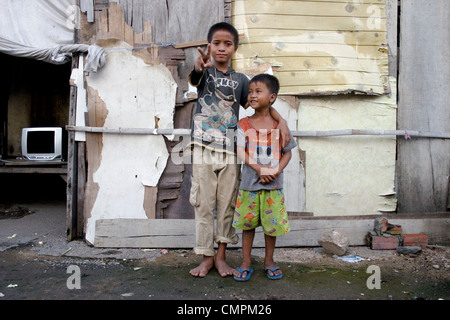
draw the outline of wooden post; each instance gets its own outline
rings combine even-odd
[[[78,152],[77,145],[75,141],[75,131],[68,131],[68,144],[67,189],[66,219],[66,232],[67,240],[70,241],[77,237],[77,231],[77,192],[77,168],[78,162],[77,156]],[[69,119],[69,125],[75,125],[76,117],[77,86],[72,85],[70,88],[70,96]],[[74,54],[72,61],[72,69],[78,68],[78,56]]]
[[[450,36],[450,23],[447,15],[450,10],[450,2],[446,0],[427,1],[423,0],[401,1],[399,78],[398,85],[398,128],[412,128],[416,130],[450,132],[450,115],[448,82],[450,78],[450,66],[448,59],[450,48],[448,40]],[[442,139],[421,139],[412,144],[399,138],[397,152],[398,212],[433,212],[447,210],[448,182],[448,175],[450,171],[450,141]]]

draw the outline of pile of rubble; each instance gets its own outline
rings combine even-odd
[[[419,254],[428,244],[428,237],[424,234],[403,234],[401,225],[390,224],[386,217],[381,217],[374,220],[374,229],[368,233],[366,239],[369,246],[372,250],[395,250],[399,253],[412,255]],[[323,248],[325,252],[335,254],[340,256],[345,254],[349,245],[349,239],[345,233],[333,230],[324,233],[321,239],[317,240]]]
[[[401,225],[391,225],[385,217],[375,218],[374,225],[374,230],[368,233],[367,238],[368,243],[371,249],[376,250],[395,250],[399,253],[408,254],[419,254],[428,244],[428,237],[423,234],[406,234],[402,233]]]

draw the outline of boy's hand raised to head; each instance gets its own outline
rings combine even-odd
[[[197,49],[200,54],[196,61],[195,67],[195,71],[199,73],[203,73],[206,69],[210,68],[212,65],[210,50],[210,46],[209,43],[207,47],[206,54],[201,47],[197,47]]]

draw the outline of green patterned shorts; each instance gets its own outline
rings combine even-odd
[[[233,227],[238,229],[247,230],[251,230],[256,228],[261,225],[263,227],[264,233],[270,236],[279,236],[285,234],[290,231],[290,227],[284,202],[284,195],[282,189],[270,190],[247,191],[240,189],[238,195],[233,222]]]

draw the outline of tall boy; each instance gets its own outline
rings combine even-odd
[[[198,48],[200,55],[196,61],[195,68],[190,75],[190,83],[197,88],[198,100],[194,113],[191,137],[191,142],[194,147],[193,154],[193,171],[190,202],[194,207],[196,224],[196,245],[194,252],[204,257],[199,266],[190,271],[191,276],[204,277],[214,265],[222,277],[236,274],[236,270],[226,264],[225,254],[227,243],[237,243],[238,238],[232,227],[232,222],[235,205],[236,194],[240,173],[240,165],[236,160],[234,135],[239,117],[239,105],[245,107],[247,103],[248,85],[248,80],[246,76],[233,70],[229,66],[232,56],[237,51],[239,36],[237,30],[230,24],[222,22],[214,25],[210,28],[207,38],[208,44],[206,52]],[[284,134],[288,133],[287,122],[272,108],[271,113],[274,118],[280,121]],[[214,233],[214,209],[216,209],[217,227]],[[218,243],[217,255],[215,257],[214,240]]]
[[[281,270],[274,264],[273,255],[277,236],[283,235],[289,231],[290,227],[284,202],[283,185],[283,176],[282,172],[291,158],[291,151],[296,145],[294,138],[283,148],[276,137],[279,135],[278,122],[273,119],[269,111],[271,106],[276,100],[279,88],[279,83],[276,77],[266,74],[256,75],[250,82],[249,87],[248,103],[255,111],[254,115],[245,118],[239,121],[237,135],[237,154],[245,164],[242,169],[242,179],[240,184],[233,223],[234,228],[243,229],[242,238],[243,263],[237,270],[240,274],[233,277],[237,281],[248,281],[253,271],[251,267],[251,251],[256,227],[262,225],[265,238],[265,257],[264,262],[266,274],[269,279],[279,279],[283,276]]]

